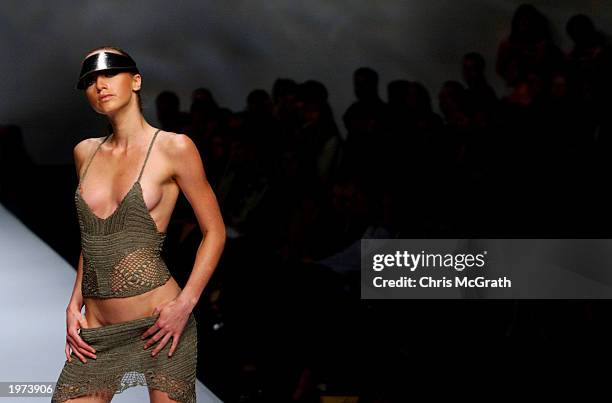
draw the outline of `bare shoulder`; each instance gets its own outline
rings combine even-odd
[[[163,151],[169,158],[174,159],[181,158],[189,155],[190,154],[198,154],[198,150],[194,142],[187,134],[171,132],[161,131],[158,137],[161,143],[160,145]]]
[[[193,140],[187,135],[182,133],[166,132],[160,133],[162,142],[161,147],[166,158],[171,172],[171,176],[175,179],[179,177],[184,178],[192,175],[205,177],[203,163],[201,156],[197,147]]]
[[[74,146],[73,151],[74,160],[78,173],[80,170],[80,168],[87,157],[87,156],[91,155],[97,146],[104,140],[105,136],[100,137],[95,137],[83,139]]]

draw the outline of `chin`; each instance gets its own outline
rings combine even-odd
[[[97,106],[93,109],[95,109],[97,113],[104,115],[109,115],[118,110],[119,108],[120,110],[120,106],[113,105],[113,106],[107,105],[109,106]]]
[[[105,109],[107,108],[101,108],[97,107],[93,109],[97,112],[96,113],[103,115],[107,115],[115,108],[111,108]]]

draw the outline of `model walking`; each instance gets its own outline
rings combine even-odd
[[[216,198],[206,178],[201,158],[194,143],[186,135],[160,131],[148,124],[143,115],[140,97],[142,78],[133,59],[122,48],[102,47],[90,51],[84,59],[77,86],[84,91],[92,108],[109,119],[113,132],[106,137],[85,139],[74,147],[74,155],[79,181],[75,194],[82,248],[74,289],[67,310],[66,361],[56,385],[51,402],[108,402],[114,394],[136,385],[148,385],[151,402],[195,402],[195,380],[197,357],[197,332],[193,309],[218,262],[225,243],[225,229]],[[182,290],[174,280],[160,255],[169,221],[178,196],[181,190],[191,204],[205,237],[199,246],[191,275]],[[85,316],[80,315],[85,305]]]

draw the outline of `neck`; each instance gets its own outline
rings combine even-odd
[[[146,120],[138,108],[138,105],[132,104],[127,107],[108,117],[110,123],[114,132],[108,142],[113,144],[115,148],[127,150],[135,145],[138,146],[148,137],[148,133],[154,129]]]

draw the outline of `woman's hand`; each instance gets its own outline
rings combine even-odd
[[[192,308],[180,299],[177,298],[173,300],[162,304],[155,308],[153,315],[159,314],[159,317],[153,325],[142,334],[141,339],[145,339],[154,333],[154,336],[144,344],[144,350],[161,339],[161,341],[152,352],[152,357],[165,347],[171,336],[173,341],[167,357],[172,356],[178,344],[181,335],[185,327],[191,313]]]
[[[95,354],[95,349],[83,341],[79,333],[80,328],[87,328],[88,326],[86,319],[82,316],[81,312],[74,309],[67,309],[66,314],[67,332],[65,352],[68,361],[71,362],[71,350],[82,362],[87,363],[85,356],[93,358],[97,358]]]

